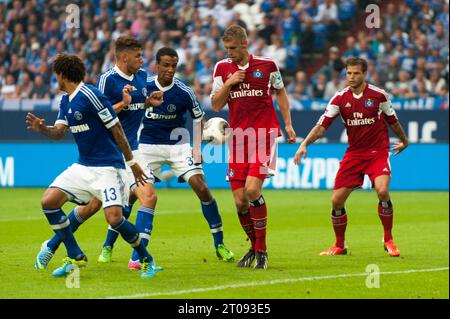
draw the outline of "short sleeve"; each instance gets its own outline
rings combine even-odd
[[[107,96],[113,96],[112,93],[114,90],[114,83],[113,78],[107,73],[103,73],[105,74],[101,75],[98,81],[96,86],[101,93]]]
[[[201,106],[195,94],[192,89],[188,88],[190,89],[185,93],[189,95],[189,102],[188,109],[191,115],[194,120],[200,120],[203,118],[204,114],[203,108]]]
[[[385,119],[389,124],[393,124],[397,122],[398,120],[396,113],[392,106],[392,102],[386,92],[381,99],[379,105],[380,110],[384,113],[384,117]]]
[[[116,114],[110,102],[105,95],[98,90],[92,90],[84,85],[81,90],[84,94],[86,98],[90,103],[93,109],[97,114],[100,119],[106,128],[109,129],[119,122]]]
[[[334,96],[330,101],[327,106],[325,111],[319,119],[317,123],[317,125],[321,125],[322,126],[326,129],[330,128],[329,127],[335,119],[340,113],[339,110],[340,96]]]
[[[99,110],[97,112],[98,115],[101,120],[107,129],[109,129],[118,123],[119,121],[111,103],[110,102],[104,95],[100,95],[99,94],[98,99],[103,107]]]
[[[212,90],[210,96],[211,97],[215,95],[224,85],[224,83],[222,77],[222,68],[218,62],[215,66],[213,74],[213,81]]]
[[[276,89],[281,89],[285,86],[284,85],[280,71],[278,67],[274,61],[273,63],[274,67],[270,74],[270,86]]]
[[[65,105],[67,100],[67,96],[63,96],[61,99],[59,107],[59,109],[56,121],[55,120],[55,125],[58,124],[62,124],[66,126],[69,126],[66,116],[65,109]]]

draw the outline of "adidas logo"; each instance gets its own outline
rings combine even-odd
[[[384,167],[383,172],[388,172],[389,171],[386,167],[385,169]]]
[[[71,108],[69,108],[68,113],[71,114],[72,112]]]
[[[347,104],[346,103],[345,107],[351,107],[351,105],[348,101]]]

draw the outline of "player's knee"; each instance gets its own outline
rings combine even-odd
[[[378,197],[381,200],[388,200],[389,198],[389,191],[387,187],[380,187],[382,188],[376,189]]]
[[[243,212],[248,210],[249,205],[248,201],[243,200],[239,199],[235,200],[235,205],[238,212]]]
[[[117,226],[122,222],[123,218],[123,214],[121,214],[121,209],[116,209],[118,210],[110,211],[105,214],[106,219],[108,224],[115,228]]]
[[[78,212],[81,217],[85,219],[89,218],[90,217],[96,213],[98,211],[99,211],[102,206],[102,202],[100,201],[91,201],[91,203],[85,206],[78,206]]]
[[[210,193],[209,189],[206,183],[199,183],[196,188],[196,192],[201,200],[205,202],[213,200],[212,199],[212,197]]]
[[[337,208],[339,209],[344,207],[345,205],[345,199],[343,197],[336,194],[333,194],[332,197],[332,206],[333,208]]]
[[[245,188],[245,192],[250,201],[258,199],[261,195],[261,190],[257,187],[250,186],[246,186]]]
[[[48,208],[55,208],[51,206],[53,202],[49,196],[44,195],[41,199],[41,207],[45,209]]]
[[[142,196],[141,200],[141,204],[146,207],[149,207],[154,208],[156,205],[157,201],[157,197],[156,193],[152,192],[154,193],[148,193]]]
[[[57,199],[53,198],[55,197],[50,195],[52,194],[44,194],[44,195],[41,199],[41,207],[45,209],[52,209],[59,208],[60,206]]]

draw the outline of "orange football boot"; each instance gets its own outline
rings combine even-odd
[[[334,245],[326,251],[320,253],[321,256],[338,255],[346,255],[347,253],[347,248],[345,247],[339,247]]]
[[[398,249],[393,241],[394,240],[390,240],[386,242],[384,242],[384,250],[388,252],[389,256],[394,257],[396,257],[400,256],[400,250]]]

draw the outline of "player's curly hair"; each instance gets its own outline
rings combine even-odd
[[[115,52],[116,56],[122,52],[126,50],[141,50],[143,49],[143,45],[140,41],[135,38],[131,36],[125,35],[121,35],[123,36],[118,37],[116,41],[115,42]]]
[[[72,82],[77,83],[81,82],[84,78],[86,73],[86,68],[83,62],[77,55],[62,53],[58,54],[53,63],[53,72],[56,74],[61,75],[69,81]]]
[[[246,30],[242,27],[238,25],[231,25],[225,30],[223,35],[222,37],[222,41],[227,41],[238,40],[241,42],[247,41],[247,35]]]
[[[352,58],[348,58],[345,63],[346,65],[346,67],[351,66],[355,66],[360,65],[363,72],[364,73],[367,71],[368,67],[367,61],[364,59],[356,57],[350,57]]]

